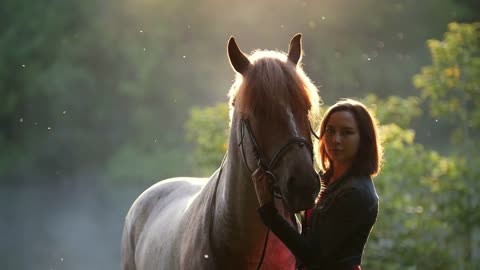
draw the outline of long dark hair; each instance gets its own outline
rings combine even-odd
[[[328,109],[324,115],[320,127],[320,140],[319,144],[320,162],[324,177],[329,179],[333,171],[333,164],[326,151],[323,139],[326,127],[330,117],[334,112],[345,111],[351,112],[356,121],[360,136],[359,147],[356,155],[347,174],[375,176],[379,173],[383,159],[383,149],[378,136],[377,120],[375,118],[368,110],[365,105],[357,101],[350,99],[342,99]]]

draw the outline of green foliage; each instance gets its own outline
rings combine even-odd
[[[104,13],[113,2],[108,1],[100,3],[93,1],[74,2],[70,1],[51,1],[47,4],[34,4],[23,1],[7,1],[1,10],[11,10],[3,18],[8,26],[0,35],[0,90],[2,94],[0,101],[0,146],[5,156],[0,159],[0,174],[3,179],[34,181],[47,178],[52,181],[88,170],[97,171],[112,178],[126,178],[137,172],[134,178],[152,177],[152,171],[157,171],[157,176],[170,175],[171,170],[187,171],[180,165],[187,153],[176,147],[177,153],[168,155],[174,146],[183,145],[182,126],[188,110],[182,110],[190,97],[201,95],[202,91],[198,90],[188,96],[181,83],[174,87],[170,79],[183,63],[173,64],[172,58],[182,59],[177,55],[172,54],[179,33],[141,27],[140,19],[127,3],[118,3],[115,11]],[[155,138],[166,147],[153,156],[147,149]],[[124,163],[135,164],[143,159],[149,168],[142,166],[126,171]],[[158,38],[171,41],[161,43],[159,50],[152,49]],[[136,155],[125,158],[127,152]],[[157,13],[155,17],[167,19]],[[148,36],[142,33],[151,30]],[[168,163],[180,164],[175,167]],[[174,158],[169,162],[164,161],[169,158]]]
[[[412,120],[420,116],[422,112],[419,106],[420,100],[416,97],[411,97],[403,98],[396,96],[391,96],[384,100],[380,99],[375,95],[369,95],[361,101],[365,104],[371,109],[380,123],[394,123],[399,126],[403,128],[409,127]]]
[[[107,167],[109,174],[109,180],[116,183],[130,183],[133,181],[138,184],[151,184],[166,178],[178,176],[178,171],[190,165],[184,153],[179,150],[183,149],[186,153],[185,147],[182,147],[162,144],[159,139],[155,139],[150,142],[148,150],[144,151],[140,148],[134,146],[124,147],[111,159]]]
[[[453,180],[450,176],[451,171],[455,170],[454,161],[415,143],[413,131],[401,128],[394,124],[387,124],[381,129],[385,147],[385,164],[380,175],[374,180],[380,197],[380,213],[371,237],[366,248],[365,267],[375,269],[455,269],[455,258],[448,247],[448,241],[454,233],[447,219],[442,219],[442,210],[440,204],[443,191],[439,187],[439,183]]]
[[[83,170],[94,170],[116,179],[150,177],[133,168],[128,174],[122,164],[144,161],[151,167],[140,170],[160,175],[174,168],[179,175],[191,172],[184,166],[170,166],[166,159],[175,158],[171,163],[180,164],[193,158],[183,148],[176,154],[165,156],[171,149],[185,144],[183,126],[192,105],[201,106],[222,99],[231,83],[232,73],[225,54],[225,42],[230,35],[238,36],[246,53],[255,48],[276,48],[286,51],[288,38],[295,32],[305,33],[305,68],[312,79],[322,85],[322,98],[330,102],[340,96],[349,96],[367,88],[383,97],[398,91],[408,94],[411,87],[406,79],[428,57],[417,45],[431,35],[440,34],[445,23],[451,19],[451,10],[456,9],[456,17],[466,18],[468,12],[452,0],[391,3],[387,1],[371,0],[346,4],[336,1],[295,1],[280,5],[272,0],[256,2],[251,5],[210,0],[200,2],[182,1],[64,1],[56,0],[40,3],[7,0],[2,2],[0,33],[0,122],[0,147],[5,150],[0,162],[0,175],[4,179],[56,179],[79,173]],[[153,156],[149,149],[155,137],[164,150]],[[410,16],[428,12],[429,16]]]
[[[211,174],[215,169],[219,167],[223,156],[226,152],[227,146],[229,115],[229,109],[227,103],[220,103],[212,107],[200,108],[193,108],[191,111],[190,117],[186,125],[186,135],[188,140],[194,143],[195,147],[194,157],[195,161],[194,163],[198,168],[201,175],[206,176]]]
[[[480,222],[478,211],[480,204],[477,198],[480,187],[478,183],[480,160],[477,156],[478,144],[475,139],[479,136],[478,111],[480,100],[480,65],[480,23],[464,24],[451,23],[443,41],[432,40],[428,42],[432,57],[432,65],[423,68],[421,73],[414,77],[414,84],[421,89],[423,99],[429,103],[431,116],[449,120],[454,128],[452,134],[456,148],[447,158],[414,143],[412,132],[390,125],[381,129],[386,137],[386,162],[384,170],[377,180],[379,192],[383,197],[383,209],[370,244],[373,251],[368,252],[367,262],[372,268],[393,269],[402,269],[412,267],[416,269],[475,269],[480,261],[478,230]],[[413,261],[404,258],[413,258],[417,254],[422,254]],[[402,192],[401,195],[392,193],[391,189]]]
[[[432,65],[422,68],[421,73],[414,76],[414,83],[417,88],[421,89],[422,93],[422,97],[428,100],[432,116],[446,119],[456,128],[452,133],[454,142],[458,143],[470,139],[472,130],[480,130],[480,23],[464,24],[450,23],[446,32],[443,40],[429,40],[427,44],[430,50],[432,59]]]

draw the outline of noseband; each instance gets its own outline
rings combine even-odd
[[[267,163],[266,160],[265,155],[263,155],[259,148],[256,140],[249,123],[247,119],[242,119],[241,122],[240,133],[241,137],[240,142],[238,145],[240,147],[243,159],[244,164],[251,173],[255,172],[249,167],[247,160],[244,148],[244,139],[245,131],[247,132],[250,138],[253,147],[252,151],[257,165],[257,169],[260,168],[273,179],[273,196],[282,200],[282,196],[277,178],[273,171],[277,163],[290,147],[294,145],[299,145],[302,149],[305,145],[309,151],[313,163],[313,147],[311,143],[304,138],[300,137],[294,137],[289,139],[285,145],[283,145],[273,157],[271,161]],[[314,132],[310,124],[309,123],[311,132],[318,138]]]

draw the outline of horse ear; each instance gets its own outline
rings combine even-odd
[[[288,59],[293,63],[296,65],[297,65],[301,58],[302,54],[302,49],[301,36],[302,36],[300,33],[296,35],[291,39],[288,54]]]
[[[247,70],[250,65],[250,61],[249,60],[246,56],[239,48],[236,42],[235,41],[234,37],[230,37],[229,41],[228,42],[228,54],[230,62],[233,68],[239,73],[243,75]]]

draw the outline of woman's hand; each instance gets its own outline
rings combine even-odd
[[[262,206],[268,203],[273,201],[273,192],[272,188],[271,177],[267,174],[265,172],[260,166],[252,175],[252,180],[256,193],[259,204]]]

